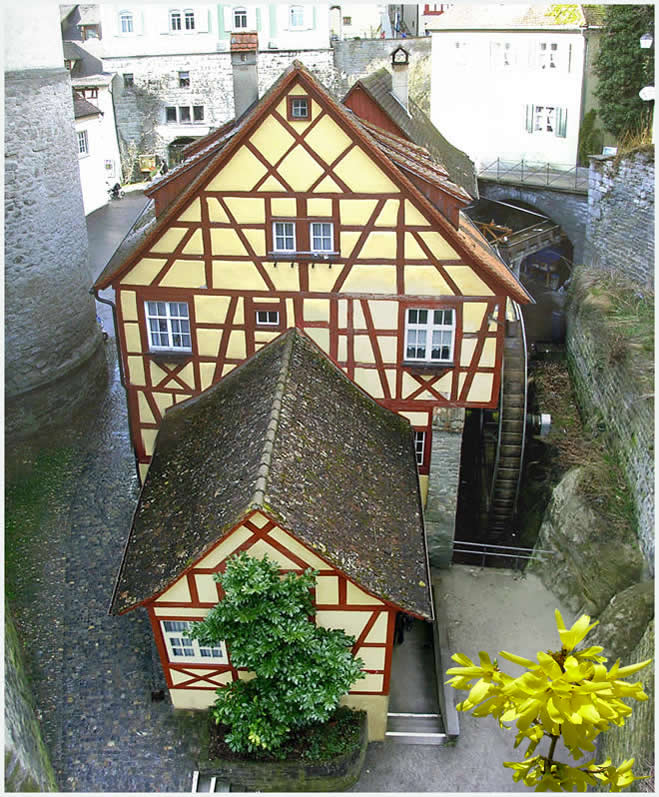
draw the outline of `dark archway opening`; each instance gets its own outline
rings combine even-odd
[[[197,140],[197,138],[191,137],[182,137],[176,139],[169,144],[168,149],[168,165],[171,169],[183,160],[182,150],[188,145]]]

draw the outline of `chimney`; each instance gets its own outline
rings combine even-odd
[[[408,76],[409,52],[400,45],[393,52],[391,56],[392,60],[392,93],[408,113]]]
[[[258,80],[257,69],[258,35],[255,31],[247,33],[235,33],[231,34],[230,48],[233,80],[235,118],[240,117],[258,98]]]

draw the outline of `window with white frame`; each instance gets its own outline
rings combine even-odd
[[[289,24],[290,28],[300,28],[304,26],[304,10],[302,6],[290,6],[289,11]]]
[[[557,69],[559,66],[559,46],[557,42],[539,42],[538,59],[538,65],[539,69],[548,71]]]
[[[324,222],[312,222],[310,225],[310,233],[311,251],[316,252],[332,252],[334,247],[333,234],[333,224]]]
[[[417,466],[423,466],[425,457],[425,451],[426,431],[422,431],[414,430],[414,443]]]
[[[166,123],[172,123],[187,124],[203,122],[205,117],[204,106],[168,106],[165,108],[166,116]]]
[[[451,309],[408,308],[406,316],[405,341],[405,359],[408,361],[434,363],[448,363],[452,361],[453,357],[455,330],[455,312]]]
[[[530,104],[526,106],[526,129],[528,133],[540,134],[544,133],[554,135],[558,137],[565,138],[567,134],[567,108],[551,105],[534,105]]]
[[[178,10],[173,10],[169,12],[170,30],[173,31],[181,31],[182,27],[181,12]]]
[[[513,51],[511,42],[503,41],[493,41],[490,45],[491,66],[495,69],[507,69],[513,66]]]
[[[256,313],[256,324],[262,326],[278,326],[280,322],[279,311],[257,310]]]
[[[134,22],[133,13],[129,11],[121,11],[119,15],[120,31],[123,34],[134,33]]]
[[[221,642],[208,646],[201,645],[197,640],[185,636],[184,632],[190,629],[192,622],[180,620],[161,620],[161,628],[168,655],[169,661],[174,662],[201,663],[228,663],[225,645]]]
[[[195,15],[193,10],[188,9],[184,11],[184,20],[185,30],[190,31],[195,30]]]
[[[284,251],[288,252],[295,251],[295,224],[292,222],[273,222],[273,233],[274,251]]]
[[[189,71],[178,71],[178,82],[179,88],[190,88],[190,75]]]
[[[88,134],[86,130],[78,131],[77,132],[78,153],[79,157],[84,157],[88,155],[89,151]]]
[[[191,337],[188,304],[183,302],[146,301],[145,305],[147,330],[150,349],[155,351],[162,350],[168,350],[191,351]]]
[[[243,7],[233,9],[233,29],[247,29],[247,9]]]

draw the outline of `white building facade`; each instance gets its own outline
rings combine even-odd
[[[568,167],[576,165],[580,124],[584,114],[585,68],[588,40],[586,23],[559,24],[540,7],[508,6],[453,7],[437,18],[432,47],[431,119],[450,140],[458,142],[480,169],[499,159],[510,161],[524,160]]]

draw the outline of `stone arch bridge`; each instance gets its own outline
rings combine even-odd
[[[507,180],[485,179],[479,176],[478,183],[481,198],[512,203],[521,202],[533,207],[539,212],[547,216],[559,225],[573,246],[573,263],[583,263],[585,235],[588,213],[588,193],[586,188],[565,188],[557,186],[537,185],[526,183],[517,183]]]

